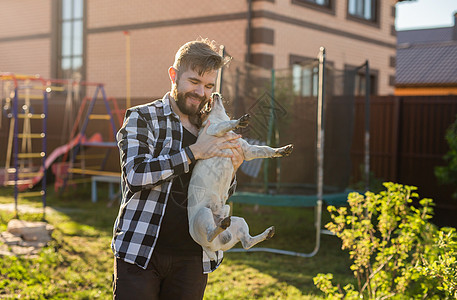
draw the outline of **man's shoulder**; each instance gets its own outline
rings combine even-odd
[[[163,107],[164,103],[163,104],[163,99],[157,99],[150,102],[142,104],[129,108],[129,110],[136,111],[140,111],[147,110],[151,108]]]
[[[132,107],[128,109],[129,114],[133,113],[134,112],[144,116],[147,115],[154,115],[161,114],[165,105],[163,101],[163,99],[159,99],[143,104]]]

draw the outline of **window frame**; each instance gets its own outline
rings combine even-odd
[[[355,74],[356,78],[354,80],[354,96],[356,97],[360,97],[365,96],[365,87],[366,83],[365,74],[365,70],[358,70]],[[369,72],[370,82],[370,96],[375,96],[378,92],[379,70],[370,68],[370,74]],[[354,68],[354,66],[350,65],[345,65],[345,68]],[[359,84],[363,81],[363,85]]]
[[[335,8],[335,0],[328,0],[328,4],[327,5],[323,5],[315,3],[315,1],[307,0],[291,0],[291,4],[313,9],[322,12],[327,13],[332,15],[336,15]]]
[[[86,51],[87,25],[87,0],[81,0],[82,6],[81,16],[75,16],[75,12],[72,8],[70,18],[64,18],[63,10],[64,6],[63,0],[58,0],[57,2],[56,15],[57,13],[56,21],[57,25],[56,40],[56,46],[55,74],[58,79],[70,79],[75,72],[79,72],[83,80],[86,76]],[[75,54],[74,50],[75,50],[73,42],[75,31],[74,25],[79,22],[81,22],[81,53]],[[69,24],[71,29],[70,42],[70,50],[69,54],[63,54],[63,48],[64,44],[63,31],[64,24]],[[64,59],[70,59],[70,71],[63,69],[63,63]],[[77,69],[75,69],[73,64],[76,59],[81,59],[81,66]],[[69,0],[73,9],[77,0]]]
[[[371,1],[372,13],[372,19],[367,19],[361,16],[354,14],[352,14],[349,12],[351,0],[347,0],[346,15],[346,19],[351,21],[355,21],[361,23],[379,28],[380,26],[380,13],[381,1],[379,0],[362,0],[365,1]],[[357,0],[353,0],[351,1],[355,1]]]
[[[295,65],[301,66],[315,62],[316,64],[316,68],[318,68],[318,58],[314,57],[310,57],[292,54],[289,54],[289,65],[292,69],[292,76],[293,84],[295,84],[295,79],[293,73],[293,69]],[[318,69],[316,70],[313,69],[310,75],[311,83],[311,93],[308,95],[302,95],[303,88],[302,85],[303,76],[300,77],[300,87],[298,93],[295,95],[303,99],[306,98],[313,98],[317,97],[318,89]],[[327,59],[326,64],[326,82],[331,82],[333,79],[334,74],[333,74],[332,70],[334,67],[334,62]],[[331,85],[330,88],[326,88],[326,91],[332,94],[333,92],[333,88]],[[295,86],[293,86],[294,90],[295,93]]]
[[[312,68],[305,68],[299,63],[292,64],[293,84],[294,93],[299,97],[318,97],[318,74],[319,70],[317,65]],[[296,79],[295,72],[295,67],[299,68],[300,76]],[[299,85],[296,87],[295,81],[298,81]],[[305,80],[308,81],[308,85],[304,84]],[[305,86],[307,88],[305,91]]]
[[[303,94],[304,90],[303,86],[304,78],[304,70],[303,65],[309,64],[318,60],[315,58],[308,57],[293,55],[289,55],[289,63],[292,70],[292,74],[293,90],[296,95],[301,98],[312,97],[317,97],[317,91],[316,84],[315,80],[318,80],[318,70],[316,65],[313,69],[308,69],[311,71],[309,75],[310,90],[310,94]],[[296,78],[294,74],[295,72],[294,70],[295,66],[300,67],[300,77]],[[296,90],[295,83],[296,80],[298,80],[299,84],[298,90]]]

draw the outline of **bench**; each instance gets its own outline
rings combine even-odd
[[[96,203],[98,199],[97,194],[97,182],[104,182],[109,184],[109,199],[111,200],[118,195],[116,194],[118,193],[114,193],[114,189],[113,184],[120,184],[120,176],[115,176],[100,175],[96,176],[92,176],[91,179],[91,196],[92,202]]]

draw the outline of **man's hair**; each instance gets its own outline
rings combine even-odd
[[[173,67],[178,70],[178,79],[182,73],[188,70],[196,71],[200,76],[209,71],[217,70],[223,67],[229,63],[232,57],[222,57],[218,52],[215,41],[211,41],[207,39],[200,39],[189,42],[180,47],[175,56]]]

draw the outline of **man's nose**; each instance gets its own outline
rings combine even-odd
[[[202,85],[197,85],[196,90],[195,88],[195,93],[199,95],[200,96],[204,96],[204,86]]]

